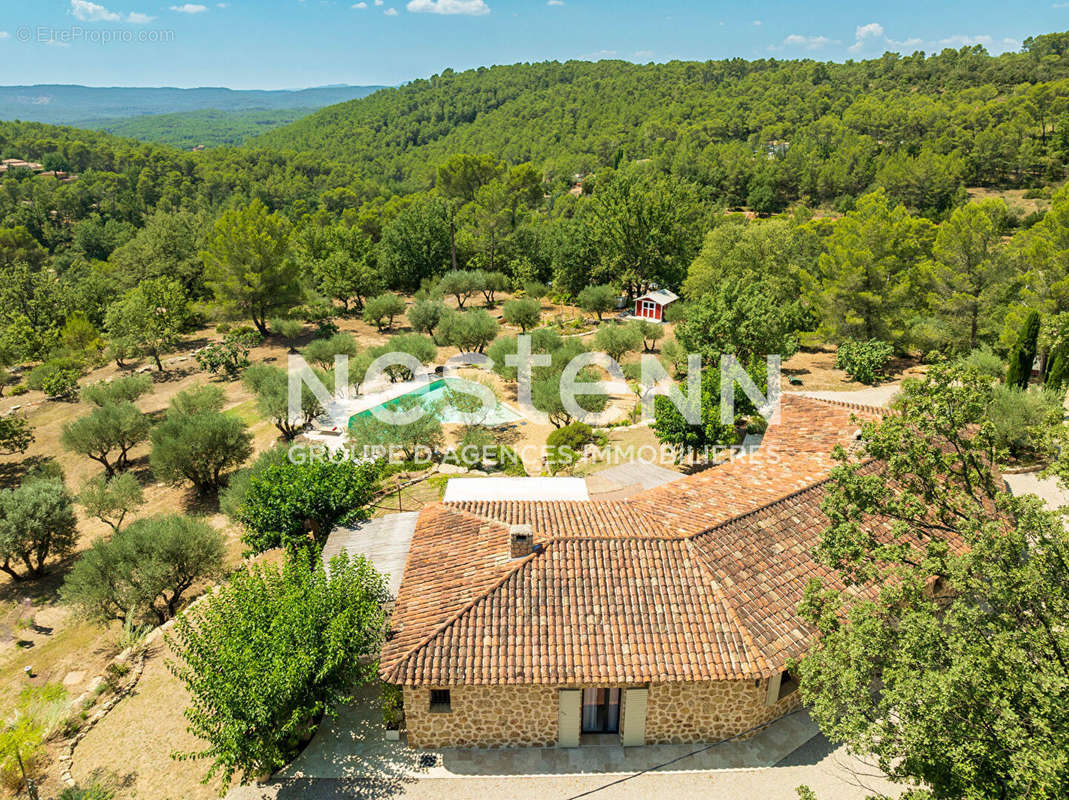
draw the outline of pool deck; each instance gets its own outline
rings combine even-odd
[[[354,416],[391,401],[445,377],[460,377],[441,375],[431,366],[416,376],[413,380],[399,383],[392,383],[385,379],[360,386],[360,392],[355,397],[335,398],[315,420],[312,429],[304,434],[305,438],[325,445],[333,451],[346,445],[349,421]],[[498,400],[499,405],[517,416],[517,421],[527,420],[527,415],[518,408]]]

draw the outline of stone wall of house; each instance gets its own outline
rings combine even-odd
[[[766,705],[767,681],[762,681],[756,687],[754,681],[714,681],[687,683],[655,683],[650,686],[647,705],[646,740],[647,744],[707,742],[735,735],[781,716],[798,707],[800,702],[799,693],[795,692],[770,706]]]
[[[557,745],[558,721],[558,695],[556,687],[536,686],[455,686],[450,688],[451,712],[430,712],[430,688],[403,687],[404,705],[408,744],[416,748],[463,747],[505,747],[509,746],[550,747]]]
[[[430,711],[430,688],[403,687],[408,744],[416,748],[465,747],[554,747],[558,740],[558,688],[542,686],[505,686],[501,687],[455,686],[450,688],[451,711],[446,713]],[[756,686],[753,681],[721,681],[693,683],[654,683],[649,686],[645,727],[646,744],[707,742],[735,735],[781,716],[798,707],[799,693],[795,692],[771,706],[766,706],[767,680]],[[621,725],[627,725],[626,701],[621,711]]]

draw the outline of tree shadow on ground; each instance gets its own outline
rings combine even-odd
[[[810,766],[821,762],[835,751],[836,747],[824,734],[818,733],[775,764],[776,767]]]

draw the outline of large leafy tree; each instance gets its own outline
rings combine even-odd
[[[344,554],[333,559],[327,572],[318,558],[296,557],[281,567],[257,566],[237,571],[220,591],[178,618],[169,640],[177,659],[168,666],[185,685],[193,700],[185,712],[191,733],[207,743],[202,751],[178,755],[183,759],[210,759],[209,777],[220,775],[225,789],[236,776],[242,783],[281,767],[291,759],[300,737],[324,714],[333,715],[352,689],[375,678],[379,652],[385,637],[387,592],[384,579],[363,558],[350,559]]]
[[[349,460],[338,462],[311,459],[301,463],[288,460],[269,466],[251,477],[243,501],[235,516],[247,528],[243,541],[256,552],[282,546],[292,549],[324,543],[334,527],[367,518],[369,505],[377,488],[380,470],[373,462],[357,463]]]
[[[623,286],[630,297],[640,292],[652,282],[671,287],[681,283],[691,262],[698,251],[706,219],[695,186],[675,178],[649,178],[619,172],[603,185],[598,184],[592,201],[590,222],[593,238],[600,251],[601,263],[598,277],[603,282],[610,282]]]
[[[149,216],[133,238],[113,251],[108,263],[116,269],[116,276],[124,287],[132,287],[146,279],[167,277],[177,280],[190,297],[201,298],[205,293],[203,269],[199,255],[200,244],[210,221],[206,213],[184,210],[158,210]]]
[[[159,370],[164,371],[161,355],[175,347],[182,331],[190,322],[189,301],[184,288],[177,280],[169,277],[145,279],[107,309],[105,327],[114,349],[128,355],[135,353],[152,358]]]
[[[442,274],[450,263],[450,218],[446,203],[440,198],[429,195],[418,197],[392,220],[383,231],[379,252],[380,269],[389,288],[405,291],[415,291],[423,280]]]
[[[766,291],[763,283],[743,277],[733,277],[721,281],[712,291],[686,303],[681,319],[676,328],[676,339],[686,352],[700,354],[706,364],[717,365],[722,354],[734,354],[741,363],[749,365],[753,358],[774,355],[789,357],[797,348],[796,334],[802,323],[802,316],[797,305],[786,301],[774,292]]]
[[[904,206],[894,204],[881,189],[859,198],[856,208],[837,222],[819,259],[820,282],[813,299],[821,314],[823,331],[833,340],[878,338],[898,344],[904,341],[906,322],[911,306],[916,304],[910,285],[910,269],[930,252],[934,232],[932,224],[926,220],[912,216]]]
[[[997,198],[967,204],[955,210],[946,221],[939,226],[933,248],[933,260],[922,267],[923,279],[928,285],[927,303],[932,313],[939,321],[945,344],[957,351],[977,348],[982,338],[990,339],[997,331],[998,315],[1013,277],[1012,261],[1004,257],[1002,244],[1008,213],[1005,203]]]
[[[268,335],[268,320],[275,312],[289,310],[300,298],[296,268],[291,257],[289,222],[279,213],[270,213],[260,200],[254,200],[250,205],[224,213],[216,223],[205,250],[200,254],[205,264],[206,283],[220,304],[235,313],[250,319],[262,335]]]
[[[737,438],[736,430],[732,424],[724,424],[721,420],[720,397],[720,369],[705,367],[702,374],[700,405],[700,424],[692,425],[671,400],[665,396],[656,396],[654,400],[654,420],[651,427],[660,442],[674,450],[677,461],[685,458],[704,459],[715,456],[717,449],[735,445]]]
[[[802,609],[821,634],[800,668],[802,694],[820,728],[831,738],[874,757],[880,768],[894,779],[913,784],[916,797],[1057,798],[1069,791],[1069,708],[1061,699],[1069,686],[1069,639],[1063,622],[1069,610],[1069,543],[1062,521],[1033,497],[1007,494],[992,465],[998,454],[988,410],[992,389],[989,379],[935,366],[924,379],[905,385],[896,413],[862,427],[862,452],[855,458],[841,452],[822,507],[829,520],[819,552],[848,584],[871,588],[867,594],[827,592],[814,580]]]

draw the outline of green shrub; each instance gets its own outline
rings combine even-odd
[[[547,464],[551,472],[555,473],[574,464],[578,459],[584,447],[594,441],[593,429],[588,424],[581,422],[573,422],[551,432],[547,438],[546,444],[547,452]]]
[[[997,446],[1005,448],[1014,459],[1042,457],[1046,446],[1046,432],[1060,423],[1062,416],[1062,398],[1055,392],[1036,389],[1023,389],[998,383],[994,388],[988,416],[993,426]]]
[[[57,398],[70,397],[77,389],[77,381],[83,371],[83,365],[80,359],[69,357],[58,357],[49,360],[31,370],[27,376],[26,382],[29,389],[42,391],[50,397]]]
[[[1003,361],[987,346],[983,346],[972,351],[960,359],[958,363],[960,367],[967,369],[994,380],[999,379],[1003,376],[1005,369]]]
[[[382,686],[382,706],[383,722],[387,730],[400,730],[404,723],[403,694],[401,687],[391,684],[384,684]]]
[[[149,375],[132,375],[114,379],[109,382],[101,381],[84,387],[80,394],[82,400],[98,407],[102,407],[108,403],[134,402],[151,390],[154,382]]]
[[[227,332],[222,342],[214,342],[206,346],[196,354],[195,359],[201,368],[213,374],[220,374],[228,380],[235,380],[249,364],[249,352],[262,341],[262,337],[255,329],[239,328]]]
[[[11,388],[10,393],[11,396],[20,396],[25,394],[30,391],[29,387],[25,383],[21,383]]]
[[[888,342],[876,339],[865,341],[846,340],[839,346],[836,358],[836,367],[843,370],[853,379],[866,384],[873,384],[882,373],[893,354],[893,346]]]

